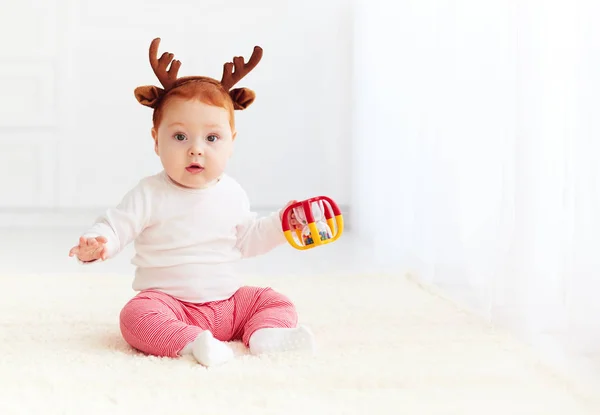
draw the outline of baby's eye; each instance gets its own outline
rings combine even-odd
[[[217,136],[213,134],[214,135],[210,135],[205,139],[210,142],[214,142],[218,140],[218,136]]]
[[[174,135],[174,138],[179,141],[184,141],[186,138],[184,134],[178,133]]]

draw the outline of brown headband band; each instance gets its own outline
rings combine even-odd
[[[223,73],[221,81],[205,76],[191,76],[178,78],[178,72],[182,63],[178,60],[173,60],[174,56],[172,53],[164,52],[161,57],[157,58],[158,47],[160,43],[160,38],[155,38],[150,45],[149,52],[150,65],[161,84],[163,88],[150,85],[137,87],[134,92],[137,102],[154,109],[167,92],[190,81],[199,81],[212,83],[223,88],[230,96],[236,110],[244,110],[255,100],[255,92],[247,88],[230,89],[253,69],[260,62],[263,52],[261,47],[255,45],[252,55],[246,64],[244,58],[239,56],[233,58],[233,62],[225,62],[223,69]]]

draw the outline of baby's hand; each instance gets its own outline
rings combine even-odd
[[[99,236],[100,237],[88,238],[80,237],[79,241],[79,245],[75,246],[70,250],[69,254],[70,258],[76,255],[79,260],[83,262],[88,262],[100,259],[104,261],[107,257],[107,250],[106,246],[107,240],[105,237]]]
[[[302,226],[296,219],[294,211],[292,209],[291,213],[290,224],[294,230],[299,229],[297,230],[302,230]],[[298,202],[295,200],[291,200],[293,201],[288,202],[280,212],[280,220],[283,220],[283,212],[291,205]]]

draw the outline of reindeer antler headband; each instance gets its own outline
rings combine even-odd
[[[233,58],[233,62],[226,62],[223,67],[223,73],[221,81],[205,76],[199,76],[177,77],[181,64],[179,60],[173,60],[174,56],[172,53],[164,52],[161,57],[157,58],[158,47],[160,43],[160,38],[155,38],[151,43],[149,50],[150,65],[161,84],[163,88],[150,85],[137,87],[134,92],[135,96],[139,103],[148,107],[155,108],[163,97],[171,90],[191,81],[202,81],[211,83],[224,89],[230,96],[236,110],[244,110],[255,100],[255,92],[247,88],[230,89],[236,84],[254,68],[262,58],[263,49],[256,45],[249,60],[246,64],[243,57],[239,56]]]

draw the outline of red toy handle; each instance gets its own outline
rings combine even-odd
[[[297,202],[287,207],[284,211],[282,217],[282,228],[284,232],[291,230],[291,226],[289,222],[289,214],[291,210],[302,205],[308,223],[314,222],[314,218],[310,206],[313,202],[317,202],[322,200],[328,202],[324,204],[326,219],[330,219],[333,217],[341,215],[341,212],[337,204],[330,198],[326,196],[319,196]],[[330,207],[333,212],[330,211],[329,207]]]
[[[301,202],[297,202],[287,207],[284,211],[282,215],[282,228],[285,233],[285,231],[289,231],[291,230],[291,226],[289,222],[290,215],[290,211],[295,208],[302,205],[302,200]]]

